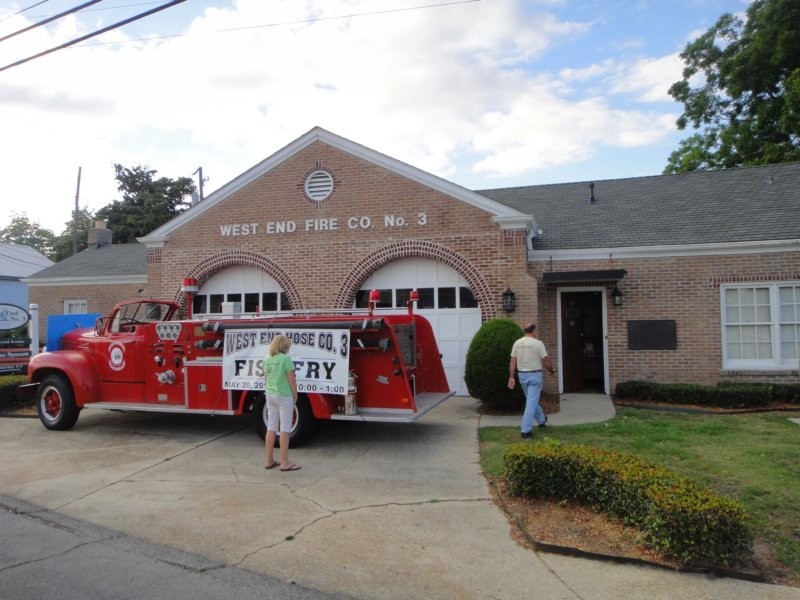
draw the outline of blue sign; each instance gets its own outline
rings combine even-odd
[[[30,318],[29,313],[24,309],[18,306],[10,304],[0,304],[0,330],[12,330],[18,328],[27,324]]]

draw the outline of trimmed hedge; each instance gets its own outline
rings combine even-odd
[[[504,453],[504,476],[509,494],[526,497],[538,497],[578,503],[606,513],[640,529],[653,547],[666,552],[688,564],[732,565],[752,553],[752,535],[744,507],[734,500],[721,496],[661,466],[655,465],[633,455],[586,446],[561,444],[552,440],[541,444],[520,443],[509,446]]]
[[[733,408],[761,407],[775,402],[783,402],[800,405],[800,384],[752,383],[744,383],[722,382],[715,386],[692,384],[669,384],[644,381],[630,381],[617,384],[614,397],[621,400],[627,399],[672,404],[690,404],[702,406]]]
[[[28,382],[26,375],[4,375],[0,377],[0,410],[17,408],[27,403],[17,398],[17,387]]]

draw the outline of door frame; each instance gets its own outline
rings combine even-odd
[[[604,392],[607,396],[610,392],[609,385],[608,335],[608,310],[606,286],[560,286],[556,288],[556,298],[557,302],[556,319],[557,326],[558,372],[558,382],[559,394],[564,393],[563,369],[561,364],[563,355],[562,340],[562,294],[566,293],[585,292],[601,292],[602,332]]]

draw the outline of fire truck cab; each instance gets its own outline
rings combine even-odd
[[[257,433],[263,438],[266,432],[267,414],[261,365],[271,339],[280,333],[290,336],[298,387],[291,439],[295,446],[311,436],[321,420],[342,420],[408,422],[416,420],[451,395],[432,328],[426,318],[413,313],[413,293],[406,314],[376,315],[371,301],[369,311],[303,312],[273,316],[253,315],[217,315],[212,319],[179,319],[180,305],[166,300],[134,300],[118,303],[107,317],[99,318],[94,329],[75,329],[62,335],[59,349],[51,349],[30,359],[28,384],[22,386],[21,395],[35,395],[39,418],[48,430],[72,429],[83,409],[98,408],[115,410],[224,415],[253,414]]]

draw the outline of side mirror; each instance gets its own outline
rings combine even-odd
[[[98,336],[102,336],[104,332],[105,326],[105,321],[103,317],[99,317],[96,321],[95,328],[95,335]]]

